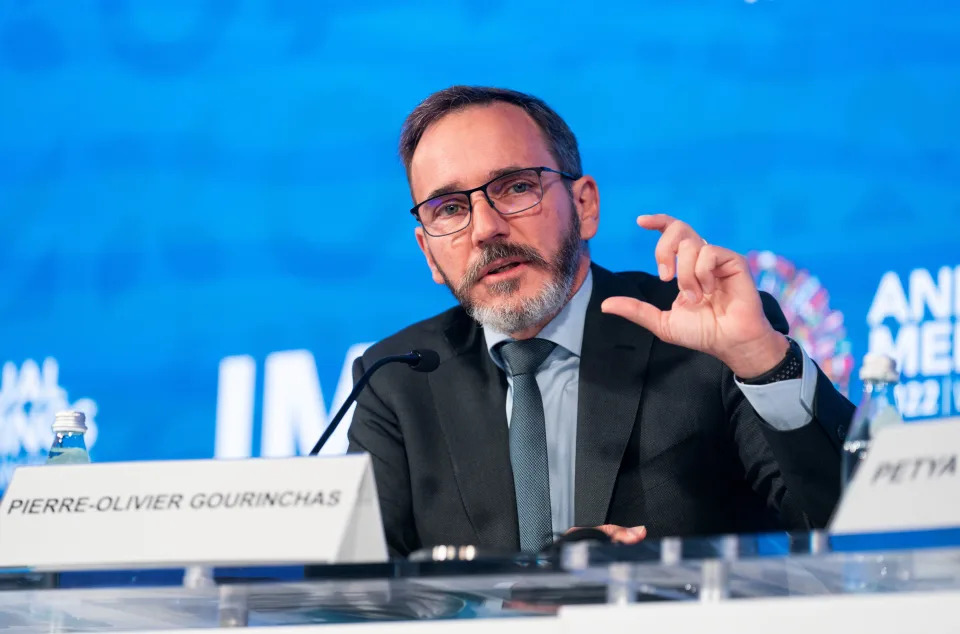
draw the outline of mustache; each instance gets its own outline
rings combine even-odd
[[[530,246],[504,242],[497,242],[485,246],[477,259],[468,269],[464,275],[461,284],[461,288],[468,288],[478,282],[481,278],[483,269],[499,259],[516,257],[525,259],[532,265],[544,268],[549,268],[549,264],[539,251]]]

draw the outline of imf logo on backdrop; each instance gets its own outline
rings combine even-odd
[[[824,372],[843,394],[847,395],[854,362],[844,323],[843,314],[829,307],[829,294],[816,277],[805,270],[798,270],[792,262],[769,251],[750,252],[747,257],[751,271],[760,290],[768,292],[777,299],[789,324],[791,335],[818,364]]]
[[[82,398],[70,403],[66,390],[59,383],[59,367],[55,358],[46,358],[40,366],[32,358],[23,362],[19,369],[14,362],[5,362],[0,373],[0,493],[6,488],[14,470],[18,465],[43,463],[53,439],[52,425],[56,411],[74,409],[84,412],[88,428],[85,438],[88,449],[96,443],[97,427],[95,420],[98,405],[90,398]]]
[[[365,343],[350,346],[345,354],[338,382],[333,392],[329,409],[318,374],[314,355],[308,350],[292,350],[275,352],[268,355],[263,364],[263,382],[259,447],[255,445],[255,415],[257,362],[249,355],[230,356],[221,360],[219,368],[214,456],[219,458],[282,457],[308,453],[353,387],[352,364],[371,344]],[[347,433],[353,412],[352,408],[322,451],[325,455],[344,453],[347,447]]]

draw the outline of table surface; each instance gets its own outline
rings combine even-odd
[[[579,542],[545,556],[496,556],[474,552],[470,561],[434,561],[428,552],[418,561],[396,561],[385,564],[324,566],[314,565],[230,568],[183,567],[160,570],[114,571],[0,571],[0,630],[81,632],[162,631],[229,626],[303,626],[368,623],[393,624],[435,621],[482,622],[504,634],[518,624],[529,634],[554,622],[563,611],[578,615],[589,608],[632,609],[687,605],[699,611],[707,604],[745,604],[751,600],[854,597],[894,592],[897,596],[960,591],[960,531],[863,537],[828,537],[818,533],[754,535],[651,541],[634,546],[613,546]]]

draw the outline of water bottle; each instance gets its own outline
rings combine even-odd
[[[899,378],[896,363],[891,357],[882,354],[868,353],[864,358],[859,374],[863,384],[863,396],[854,416],[843,446],[842,467],[842,488],[845,490],[868,451],[872,439],[884,428],[904,424],[895,401],[894,390]]]
[[[84,413],[77,411],[63,411],[57,413],[53,424],[54,440],[47,459],[47,464],[80,464],[89,463],[90,459],[85,443],[84,434],[87,430]]]

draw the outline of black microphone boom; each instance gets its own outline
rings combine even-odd
[[[332,435],[343,418],[371,377],[377,370],[385,365],[398,362],[408,364],[412,370],[423,372],[431,372],[439,367],[439,356],[436,351],[428,349],[414,350],[406,354],[387,356],[376,361],[364,373],[356,383],[352,390],[311,451],[309,455],[317,455]]]

